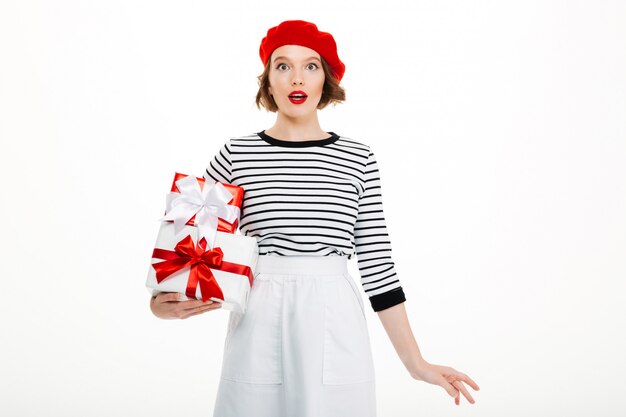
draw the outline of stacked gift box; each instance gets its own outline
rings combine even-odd
[[[236,185],[211,181],[176,173],[170,193],[167,195],[165,215],[161,221],[146,285],[153,295],[163,292],[177,292],[181,294],[180,300],[193,299],[211,300],[222,303],[222,308],[233,311],[244,313],[249,293],[252,285],[259,252],[256,238],[234,233],[238,228],[244,189]]]

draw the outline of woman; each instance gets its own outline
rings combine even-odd
[[[260,45],[260,57],[266,67],[260,79],[256,103],[277,114],[276,122],[271,128],[257,133],[229,139],[213,158],[206,170],[205,179],[239,185],[245,188],[240,225],[242,233],[258,238],[260,255],[245,315],[231,312],[225,344],[221,378],[214,411],[214,417],[255,416],[376,416],[374,368],[363,303],[359,290],[347,270],[347,262],[356,248],[362,286],[403,363],[413,378],[442,386],[460,404],[460,393],[474,403],[463,382],[478,390],[478,385],[466,375],[452,368],[428,363],[422,357],[411,331],[404,307],[405,296],[396,275],[383,213],[379,174],[375,157],[368,145],[320,128],[316,110],[345,100],[345,92],[339,85],[346,66],[339,60],[333,35],[319,31],[313,23],[293,19],[270,29]],[[154,314],[163,318],[185,318],[220,308],[220,303],[193,301],[176,302],[177,294],[160,294],[151,303]]]

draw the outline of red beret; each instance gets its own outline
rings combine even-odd
[[[319,53],[329,65],[337,78],[338,82],[342,79],[345,71],[345,66],[338,57],[336,44],[333,36],[329,33],[319,31],[315,24],[301,20],[289,20],[281,23],[277,26],[269,29],[266,36],[262,39],[259,52],[263,65],[266,65],[273,51],[277,48],[283,45],[298,45],[307,47],[312,49]]]

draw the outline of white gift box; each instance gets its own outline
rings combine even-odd
[[[259,253],[258,244],[256,238],[248,236],[218,231],[215,237],[214,249],[220,248],[223,253],[222,261],[251,267],[253,278]],[[224,296],[223,300],[216,297],[210,297],[209,299],[222,303],[222,308],[240,313],[244,313],[250,289],[250,279],[247,275],[243,275],[211,268],[212,273]],[[147,277],[146,286],[153,296],[161,292],[177,292],[181,294],[180,300],[189,300],[186,295],[187,285],[192,266],[188,265],[166,277],[165,279],[158,283],[155,269],[152,265],[165,261],[160,258],[153,258]],[[190,235],[195,247],[197,246],[198,228],[194,226],[184,226],[179,233],[175,232],[174,222],[161,222],[155,248],[174,252],[176,245]],[[196,288],[196,299],[203,299],[199,283]],[[206,250],[211,250],[208,244]]]

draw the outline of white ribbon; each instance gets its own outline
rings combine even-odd
[[[239,207],[227,204],[234,197],[219,181],[214,184],[205,183],[202,191],[196,177],[188,176],[176,181],[176,185],[181,192],[170,192],[166,198],[166,215],[159,220],[173,220],[176,234],[180,232],[191,218],[196,215],[194,223],[198,228],[198,241],[203,237],[207,240],[208,248],[214,249],[219,217],[230,223],[241,216]]]

